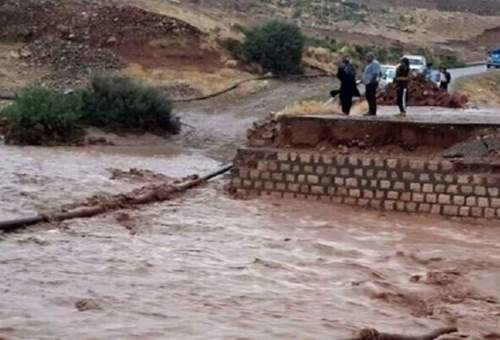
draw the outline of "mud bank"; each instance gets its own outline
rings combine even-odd
[[[284,116],[279,118],[278,122],[280,126],[273,146],[279,148],[298,148],[303,149],[323,147],[333,148],[344,145],[352,147],[357,146],[361,149],[377,150],[392,146],[398,146],[403,151],[410,154],[418,148],[425,149],[428,155],[446,150],[454,145],[486,135],[496,134],[500,128],[500,124],[474,122],[466,123],[450,121],[446,122],[432,122],[391,119],[368,119],[339,116],[335,117],[315,116]]]

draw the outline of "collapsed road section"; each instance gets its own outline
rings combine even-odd
[[[500,159],[497,155],[500,148],[498,141],[499,124],[489,123],[477,124],[450,120],[437,122],[388,119],[374,119],[315,116],[282,116],[256,125],[249,133],[248,146],[239,149],[234,165],[231,190],[241,196],[262,195],[324,201],[385,210],[439,214],[449,216],[500,219]]]

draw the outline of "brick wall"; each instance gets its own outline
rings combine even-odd
[[[473,217],[493,219],[500,218],[500,176],[487,173],[479,174],[458,170],[457,165],[449,161],[427,161],[420,159],[387,158],[372,156],[346,156],[307,151],[287,151],[275,149],[243,148],[238,151],[232,175],[231,190],[241,195],[272,195],[280,197],[316,200],[353,205],[384,210],[440,214],[448,216]]]

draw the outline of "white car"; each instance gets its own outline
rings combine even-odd
[[[384,87],[394,82],[396,74],[396,69],[397,67],[393,65],[381,65],[382,74],[380,82],[381,87]]]
[[[419,74],[422,74],[425,68],[426,68],[427,62],[426,58],[424,56],[414,55],[407,55],[403,56],[403,57],[408,59],[410,63],[410,70]]]

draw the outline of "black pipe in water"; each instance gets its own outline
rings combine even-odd
[[[48,222],[48,220],[47,216],[40,215],[36,215],[38,216],[35,216],[13,220],[0,222],[0,231],[8,232],[33,225],[44,222]]]
[[[0,231],[7,232],[11,232],[17,229],[23,228],[45,222],[49,222],[49,217],[44,215],[39,215],[30,217],[7,221],[0,221]],[[196,186],[204,182],[221,175],[227,172],[232,169],[233,165],[230,163],[210,173],[196,179],[187,181],[178,185],[179,190],[186,190]],[[55,215],[55,220],[61,219],[65,219]]]

